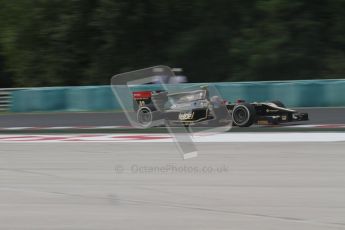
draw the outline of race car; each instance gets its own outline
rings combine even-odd
[[[279,101],[263,102],[256,102],[248,103],[243,100],[238,100],[234,103],[230,103],[217,96],[210,96],[207,87],[203,87],[199,90],[196,90],[169,94],[167,91],[141,91],[133,92],[133,106],[137,116],[137,120],[139,124],[144,127],[150,127],[153,120],[164,120],[171,124],[182,124],[185,126],[196,125],[194,124],[216,123],[220,124],[230,122],[235,126],[244,127],[248,127],[254,124],[263,125],[276,125],[281,123],[297,121],[304,121],[309,120],[307,113],[299,113],[292,109],[286,108],[283,103]]]

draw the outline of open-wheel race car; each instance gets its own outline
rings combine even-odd
[[[230,103],[217,96],[210,97],[207,87],[203,87],[199,90],[196,90],[169,94],[167,91],[141,91],[133,92],[133,105],[136,112],[138,122],[144,127],[149,127],[154,120],[163,119],[171,124],[181,124],[185,126],[212,122],[219,123],[223,123],[232,122],[233,125],[241,127],[248,127],[254,124],[265,125],[276,125],[281,123],[297,121],[303,121],[308,120],[308,113],[299,113],[292,109],[286,108],[283,103],[279,101],[263,102],[258,102],[248,103],[243,100],[239,100],[234,103]]]

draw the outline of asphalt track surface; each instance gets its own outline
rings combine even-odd
[[[278,230],[314,230],[345,229],[345,151],[345,142],[301,143],[198,143],[199,157],[183,161],[172,143],[2,143],[0,150],[0,229],[31,229],[36,230],[59,229],[107,230],[119,229],[130,230],[134,229],[167,230],[185,229],[192,230],[208,229],[261,230],[273,229]]]
[[[27,114],[13,113],[0,115],[0,128],[11,127],[35,127],[58,126],[115,126],[128,125],[128,122],[124,114],[116,112],[104,112],[88,113],[90,112],[74,113],[37,113]],[[310,121],[297,122],[292,124],[345,124],[345,108],[303,108],[297,110],[301,112],[308,112],[310,117]]]

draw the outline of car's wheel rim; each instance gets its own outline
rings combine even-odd
[[[248,115],[249,115],[247,110],[245,108],[241,107],[238,108],[234,111],[233,118],[236,124],[242,125],[242,124],[246,123],[248,119]]]
[[[140,111],[139,114],[138,119],[139,123],[141,123],[143,125],[147,125],[151,123],[152,121],[152,115],[150,111],[145,109],[144,109]]]

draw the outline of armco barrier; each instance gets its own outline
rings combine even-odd
[[[177,88],[181,89],[185,88],[198,87],[202,85],[215,85],[225,100],[233,101],[239,99],[243,99],[250,102],[257,101],[265,101],[280,100],[290,107],[310,107],[321,106],[325,107],[336,106],[345,106],[345,80],[301,80],[299,81],[252,82],[213,83],[196,83],[176,85],[171,85],[170,88]],[[12,92],[12,100],[11,111],[16,112],[49,111],[96,111],[104,110],[121,109],[112,91],[110,86],[87,86],[83,87],[66,87],[36,88],[16,91]],[[146,90],[157,89],[157,86],[151,85],[135,86],[133,90]]]

